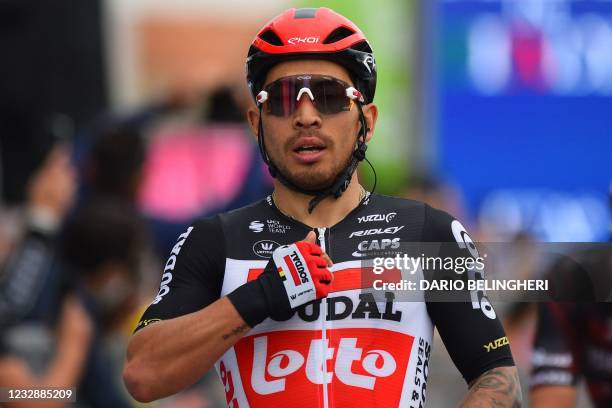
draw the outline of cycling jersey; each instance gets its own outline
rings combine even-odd
[[[368,193],[356,208],[333,227],[316,229],[318,243],[335,263],[329,270],[335,275],[329,296],[298,308],[291,318],[282,322],[267,319],[252,329],[216,362],[215,367],[224,386],[229,407],[276,406],[288,402],[302,406],[424,406],[433,331],[436,326],[455,364],[468,383],[494,367],[514,365],[503,329],[493,310],[481,292],[475,300],[466,292],[466,301],[451,303],[427,301],[423,295],[419,301],[406,302],[397,300],[394,292],[385,291],[382,301],[363,289],[362,267],[371,250],[399,248],[399,242],[451,242],[467,255],[471,241],[460,223],[447,214],[419,202]],[[302,240],[311,228],[281,213],[269,196],[253,205],[197,222],[180,236],[166,265],[158,295],[144,314],[137,330],[153,322],[197,311],[259,275],[277,246]]]
[[[612,407],[612,303],[587,301],[589,292],[593,301],[595,289],[606,291],[608,296],[599,298],[604,299],[609,298],[612,260],[612,254],[608,247],[601,247],[574,255],[580,262],[574,262],[566,258],[556,263],[549,274],[549,279],[561,280],[571,291],[565,290],[563,294],[575,297],[575,302],[558,302],[539,303],[538,308],[538,323],[532,356],[532,371],[530,384],[532,388],[543,386],[574,386],[583,378],[596,407]],[[591,287],[592,281],[597,282],[596,288]]]

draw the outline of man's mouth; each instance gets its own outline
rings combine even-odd
[[[298,153],[307,152],[318,152],[324,149],[325,148],[321,146],[308,145],[304,146],[301,146],[293,150]]]
[[[326,144],[322,140],[316,137],[302,137],[295,143],[293,147],[293,151],[298,153],[303,152],[316,152],[326,149]]]
[[[305,138],[297,142],[293,148],[293,151],[296,155],[299,160],[305,163],[312,163],[318,160],[321,156],[326,147],[324,142],[316,138]]]

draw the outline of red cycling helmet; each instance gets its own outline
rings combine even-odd
[[[294,59],[315,58],[325,59],[342,65],[349,73],[357,89],[361,91],[365,98],[365,103],[371,103],[374,97],[377,77],[375,59],[371,48],[365,36],[353,22],[330,9],[323,8],[313,8],[289,9],[267,23],[256,36],[249,50],[246,62],[247,81],[253,98],[261,91],[268,69],[281,62]]]

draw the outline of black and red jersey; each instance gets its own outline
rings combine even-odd
[[[566,257],[556,262],[549,272],[549,278],[562,281],[564,301],[542,303],[538,304],[538,321],[532,356],[532,369],[530,385],[533,388],[544,386],[575,386],[579,381],[584,380],[594,404],[598,407],[612,407],[612,302],[594,302],[594,293],[603,290],[609,293],[612,276],[612,254],[605,245],[573,255],[573,261]],[[593,282],[597,282],[600,287],[594,287]]]
[[[417,407],[424,406],[434,325],[437,328],[455,364],[468,383],[494,367],[514,365],[504,330],[484,294],[465,293],[463,301],[447,302],[431,301],[422,293],[410,301],[400,301],[393,291],[381,291],[375,294],[367,290],[372,281],[364,278],[365,261],[381,251],[399,249],[403,242],[450,242],[459,253],[472,256],[474,246],[462,225],[450,215],[420,202],[368,193],[358,206],[341,221],[331,227],[315,229],[319,245],[333,260],[334,281],[328,297],[302,306],[286,321],[266,320],[252,329],[217,361],[216,367],[225,388],[228,406],[279,406],[290,401],[301,401],[301,406],[396,406]],[[169,319],[200,310],[260,274],[278,246],[302,240],[312,228],[282,214],[269,197],[247,207],[195,222],[178,240],[165,266],[159,293],[144,314],[137,329],[163,319]],[[455,274],[457,279],[465,279],[464,275]]]

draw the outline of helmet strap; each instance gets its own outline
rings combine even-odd
[[[361,104],[357,103],[359,113],[360,129],[358,133],[355,147],[351,156],[350,162],[336,178],[331,186],[321,189],[305,189],[297,185],[284,176],[270,158],[265,147],[262,114],[262,106],[259,106],[258,143],[262,158],[267,165],[271,176],[277,179],[283,184],[292,190],[307,195],[314,196],[310,201],[308,207],[308,212],[311,213],[318,204],[325,198],[329,196],[336,198],[340,197],[348,187],[351,181],[354,172],[361,161],[365,159],[367,147],[365,140],[368,129]]]

